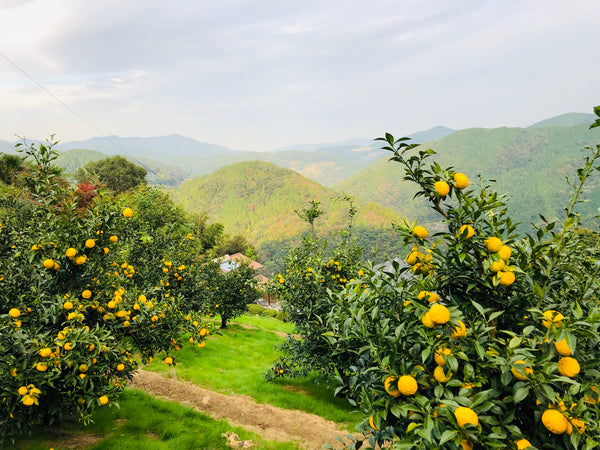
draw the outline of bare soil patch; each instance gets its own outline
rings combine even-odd
[[[285,338],[289,336],[293,337],[294,339],[298,339],[301,337],[300,336],[296,334],[292,334],[280,331],[272,330],[266,330],[268,331],[279,336],[283,338]],[[239,324],[241,327],[249,330],[256,329],[261,329],[259,328],[254,326],[243,324]]]
[[[41,430],[41,433],[47,437],[49,445],[52,446],[68,449],[85,449],[107,438],[107,435],[102,436],[91,433],[82,433],[72,432],[56,427],[49,427]]]
[[[225,419],[234,426],[240,426],[261,435],[267,440],[290,441],[297,442],[301,448],[312,450],[321,449],[323,444],[329,443],[338,448],[343,448],[342,444],[334,438],[338,436],[344,436],[349,432],[339,428],[336,423],[324,419],[316,415],[296,410],[288,410],[267,404],[260,404],[250,397],[233,394],[227,395],[204,389],[192,383],[163,377],[159,374],[142,370],[138,370],[130,386],[145,390],[151,394],[186,404],[211,416],[216,419]]]

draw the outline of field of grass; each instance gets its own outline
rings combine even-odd
[[[179,352],[175,352],[176,360],[176,373],[178,378],[191,381],[205,388],[228,394],[233,393],[250,396],[260,403],[267,403],[281,408],[296,409],[315,414],[338,423],[353,424],[359,420],[360,415],[352,413],[353,409],[345,400],[333,397],[333,389],[313,376],[293,379],[280,378],[275,381],[266,381],[264,376],[278,356],[276,345],[282,342],[284,338],[270,331],[292,332],[294,326],[268,317],[244,315],[230,323],[221,335],[210,336],[205,347],[201,349],[190,346],[185,347]],[[169,373],[174,369],[157,359],[144,368],[148,370]]]

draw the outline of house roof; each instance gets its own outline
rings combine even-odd
[[[265,266],[249,258],[243,254],[239,252],[231,255],[225,255],[225,257],[234,262],[239,262],[237,261],[248,263],[249,267],[255,270],[261,269]]]

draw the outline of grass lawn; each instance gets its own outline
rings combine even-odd
[[[281,443],[265,440],[255,434],[238,427],[233,427],[223,420],[218,421],[189,407],[174,402],[155,399],[142,391],[127,388],[119,399],[120,408],[101,408],[93,414],[94,423],[85,427],[81,424],[68,424],[46,430],[40,430],[30,438],[25,438],[17,445],[17,449],[37,450],[81,448],[97,450],[143,450],[230,449],[226,444],[226,439],[220,435],[230,431],[237,434],[241,440],[252,440],[256,449],[289,450],[297,450],[297,445],[293,443]]]
[[[205,347],[201,349],[191,346],[185,346],[180,352],[173,352],[176,358],[176,369],[170,368],[161,361],[157,359],[147,366],[146,370],[168,373],[175,370],[178,378],[191,381],[205,388],[225,393],[233,393],[252,396],[257,402],[266,403],[283,408],[296,409],[315,414],[338,423],[347,424],[351,427],[360,420],[361,415],[352,413],[353,409],[345,400],[333,397],[333,388],[319,382],[314,376],[292,379],[281,378],[271,382],[265,380],[264,376],[278,356],[275,346],[283,341],[282,337],[268,330],[289,332],[293,331],[293,325],[266,317],[245,315],[232,321],[224,331],[222,336],[216,335],[210,336]],[[257,327],[249,329],[243,326]]]

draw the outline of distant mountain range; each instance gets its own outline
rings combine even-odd
[[[247,161],[263,161],[292,170],[319,184],[323,190],[327,186],[363,199],[377,202],[403,216],[435,224],[438,218],[422,204],[412,199],[414,188],[402,181],[403,174],[397,164],[387,162],[390,156],[380,148],[380,143],[366,138],[357,137],[330,144],[300,144],[269,152],[246,152],[201,142],[178,135],[149,138],[120,138],[116,136],[64,143],[56,147],[62,152],[58,162],[69,174],[92,160],[97,160],[118,153],[145,167],[149,171],[148,179],[151,183],[175,187],[199,175],[222,174],[218,169],[233,165],[237,168],[233,173],[259,188],[266,180],[250,181],[252,177],[244,175],[242,168],[251,168],[250,173],[259,174],[258,166],[238,164]],[[479,177],[496,180],[495,189],[512,197],[509,204],[517,220],[527,224],[538,221],[538,212],[551,217],[558,217],[569,193],[564,178],[572,175],[582,159],[580,148],[598,141],[599,129],[587,130],[596,117],[592,114],[569,113],[538,122],[526,128],[477,128],[456,131],[445,127],[437,127],[410,135],[413,140],[437,151],[436,160],[444,166],[450,165],[468,174],[474,184]],[[185,184],[188,194],[177,192],[178,199],[190,209],[207,211],[216,220],[230,221],[237,231],[264,229],[266,234],[276,237],[280,234],[270,226],[256,225],[257,221],[237,199],[234,210],[243,211],[248,223],[234,225],[227,217],[232,200],[225,201],[220,194],[205,189],[212,178],[201,177]],[[580,206],[586,219],[596,215],[600,204],[600,191],[595,186],[588,195],[590,201]],[[276,198],[289,211],[302,206],[308,196],[284,198],[281,193]],[[265,217],[275,223],[268,211],[283,211],[273,206],[263,211],[258,201],[249,201]],[[0,140],[0,151],[11,151],[15,144]],[[284,227],[297,232],[299,226],[283,221]],[[205,203],[204,196],[214,198],[212,204]],[[272,171],[274,176],[283,177],[283,172]],[[289,170],[283,178],[291,179]],[[247,192],[237,187],[237,192]]]

